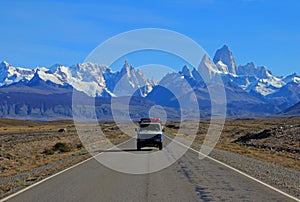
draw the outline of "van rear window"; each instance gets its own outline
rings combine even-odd
[[[160,131],[160,125],[158,124],[141,124],[140,127],[140,131]]]

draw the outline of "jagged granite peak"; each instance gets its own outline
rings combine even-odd
[[[236,70],[236,73],[237,75],[254,76],[257,74],[257,70],[254,63],[253,62],[249,62],[245,65],[239,65]]]
[[[7,62],[4,61],[0,63],[0,86],[5,85],[4,82],[7,77],[8,73],[9,65]]]
[[[236,74],[236,65],[233,54],[230,50],[228,46],[226,45],[225,44],[222,48],[217,50],[213,59],[213,62],[216,64],[220,61],[228,67],[228,69],[229,73]]]
[[[209,57],[207,54],[205,54],[202,59],[200,65],[198,67],[198,71],[204,80],[208,81],[213,78],[216,74],[221,74],[222,72],[218,70],[217,66],[215,64]]]
[[[257,73],[256,75],[260,78],[269,78],[273,77],[272,72],[270,70],[269,71],[267,67],[263,66],[258,66],[257,69]]]
[[[192,73],[187,65],[184,65],[182,68],[181,72],[179,73],[186,77],[193,77]]]
[[[61,63],[55,63],[57,64],[53,64],[52,67],[51,65],[49,69],[51,70],[55,70],[60,67],[64,65],[60,64]]]
[[[123,78],[125,75],[129,78],[136,72],[133,66],[129,64],[128,60],[126,59],[123,66],[120,71],[119,74],[120,80],[122,76]]]
[[[108,69],[109,67],[103,64],[99,64],[90,62],[83,62],[85,63],[80,63],[76,65],[74,65],[78,67],[77,71],[84,72],[99,73],[101,74],[106,71],[107,67]]]
[[[250,62],[243,66],[241,65],[240,64],[237,68],[237,75],[244,76],[254,76],[260,79],[274,78],[273,77],[272,73],[267,67],[263,66],[259,66],[256,68],[254,63],[252,62]]]
[[[107,88],[113,92],[116,96],[125,96],[132,95],[135,91],[139,91],[140,93],[139,97],[140,96],[145,96],[151,91],[153,86],[155,86],[157,82],[152,82],[152,80],[148,80],[141,69],[136,69],[131,65],[129,64],[128,60],[125,60],[125,62],[122,68],[119,72],[106,72],[103,77],[107,79],[106,80]]]
[[[8,62],[4,61],[3,60],[0,64],[0,70],[2,71],[3,70],[7,70],[10,65]]]
[[[153,84],[154,86],[158,85],[158,81],[153,77],[155,76],[152,76],[150,81],[152,85]]]
[[[28,85],[31,85],[38,82],[38,81],[42,81],[42,79],[39,75],[40,70],[38,67],[35,71],[34,75],[28,83]]]
[[[120,72],[120,73],[122,76],[126,74],[127,74],[128,77],[131,77],[131,71],[135,69],[134,68],[133,66],[129,64],[128,60],[126,59],[124,64]]]
[[[199,72],[199,71],[196,70],[198,69],[193,68],[192,73],[191,71],[193,78],[197,81],[203,81],[203,80]]]

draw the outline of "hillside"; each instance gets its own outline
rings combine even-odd
[[[283,113],[279,113],[282,115],[295,116],[299,116],[300,114],[300,102],[294,105],[295,106],[290,107],[282,112]]]

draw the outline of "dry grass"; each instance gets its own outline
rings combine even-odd
[[[284,125],[300,125],[300,117],[293,117],[291,118],[284,118],[243,120],[227,120],[225,124],[221,135],[216,146],[216,148],[234,152],[263,160],[270,162],[277,163],[289,167],[300,170],[300,155],[299,153],[283,151],[275,151],[271,149],[261,148],[250,146],[245,145],[234,141],[248,133],[252,133],[260,131],[264,129],[275,128]],[[202,144],[203,142],[209,126],[209,121],[202,121],[200,124],[195,141],[197,143]],[[179,127],[179,123],[171,123],[166,124],[166,131],[170,134],[176,134],[178,130],[176,129]],[[287,147],[291,146],[291,147],[300,149],[300,143],[293,140],[288,141],[290,142],[285,142],[283,146]],[[275,145],[279,143],[274,138],[273,143]]]
[[[300,122],[300,117],[294,117],[292,118],[264,119],[250,120],[241,120],[227,121],[224,128],[222,135],[219,142],[218,141],[217,147],[223,149],[231,151],[264,160],[270,162],[277,163],[282,165],[300,170],[300,154],[298,153],[282,151],[275,151],[271,149],[252,147],[254,146],[247,146],[243,144],[234,142],[236,139],[249,133],[257,132],[265,129],[274,128],[278,127],[282,125],[298,125]],[[291,139],[290,141],[285,143],[287,145],[281,145],[288,147],[290,146],[294,148],[296,143],[299,150],[300,144]],[[273,139],[273,145],[277,145],[279,140]]]

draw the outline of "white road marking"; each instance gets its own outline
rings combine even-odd
[[[0,199],[0,202],[3,202],[8,200],[30,189],[36,186],[57,176],[61,174],[78,166],[89,161],[102,154],[104,152],[100,152],[100,153],[85,160],[72,166],[65,169],[46,178],[25,188],[2,199]],[[130,138],[130,139],[126,141],[114,146],[111,148],[110,149],[114,148],[115,146],[119,146],[128,142],[134,138]],[[107,150],[109,150],[108,148]]]
[[[199,151],[196,150],[182,143],[170,138],[169,137],[165,135],[165,137],[172,141],[173,141],[195,152],[206,157],[207,158],[213,161],[230,169],[244,176],[261,184],[283,195],[296,201],[300,202],[300,199],[296,198],[297,197],[292,196],[287,193],[272,186],[257,179],[235,168],[220,161],[204,154]]]

